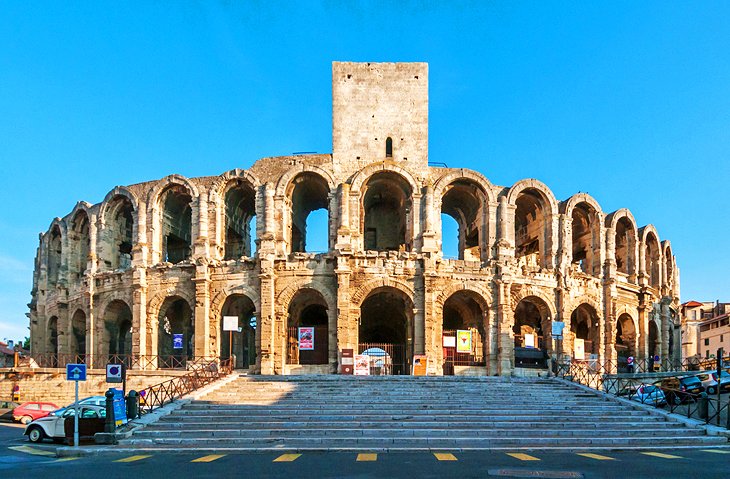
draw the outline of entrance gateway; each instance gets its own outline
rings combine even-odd
[[[413,305],[409,297],[402,292],[392,287],[376,288],[363,302],[360,309],[358,354],[368,356],[370,367],[370,375],[410,375],[410,364],[413,353]]]

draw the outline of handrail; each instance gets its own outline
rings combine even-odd
[[[162,369],[185,370],[200,364],[205,364],[218,360],[217,357],[190,357],[179,355],[150,355],[128,354],[97,354],[93,355],[81,354],[49,353],[33,353],[28,356],[22,357],[18,367],[47,368],[63,368],[68,363],[85,364],[92,368],[104,369],[107,364],[124,364],[128,370],[149,370]]]
[[[189,373],[157,384],[144,389],[139,392],[140,398],[140,414],[145,414],[176,400],[183,396],[223,377],[232,372],[232,363],[231,359],[227,359],[220,361],[212,361],[207,364],[198,364]]]

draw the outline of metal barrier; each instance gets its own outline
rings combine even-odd
[[[92,368],[104,369],[107,364],[124,364],[128,370],[149,370],[162,369],[185,370],[201,364],[206,364],[218,360],[213,357],[190,357],[178,355],[150,355],[118,354],[90,355],[43,353],[34,353],[20,360],[18,367],[64,368],[66,364],[85,364]]]
[[[207,364],[197,364],[189,373],[163,382],[144,389],[139,392],[140,398],[140,414],[146,414],[157,408],[174,401],[187,394],[229,374],[232,372],[232,364],[231,359],[219,361],[212,361]]]

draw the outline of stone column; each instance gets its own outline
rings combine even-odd
[[[498,332],[499,336],[498,341],[498,374],[502,376],[510,376],[514,368],[514,334],[512,328],[514,321],[514,312],[512,311],[510,293],[510,283],[498,279],[496,282],[498,289],[498,301],[497,310]]]
[[[273,266],[273,259],[267,258],[262,258],[260,262],[261,268],[260,278],[261,304],[261,308],[257,333],[260,347],[257,359],[257,369],[262,374],[275,374],[274,362],[275,356],[275,322],[276,318],[275,313],[275,274]]]
[[[192,218],[195,225],[197,220],[197,235],[194,235],[193,250],[193,258],[210,258],[209,249],[208,236],[209,232],[208,223],[208,202],[205,194],[201,193],[197,199],[197,209],[193,205]]]
[[[350,210],[349,206],[350,186],[348,183],[343,183],[340,186],[339,209],[339,224],[337,231],[335,249],[341,252],[351,252],[352,250],[350,231]]]
[[[147,281],[145,268],[136,267],[133,272],[132,291],[133,304],[132,305],[132,355],[139,357],[140,369],[148,369],[152,366],[148,364],[149,358],[147,307]]]
[[[351,310],[350,276],[351,272],[349,265],[349,257],[345,256],[338,256],[335,272],[337,280],[337,337],[338,363],[341,362],[341,351],[344,349],[354,349],[354,354],[358,354],[358,323]],[[338,374],[340,365],[338,364]]]
[[[196,267],[196,273],[193,281],[195,285],[194,326],[194,353],[195,357],[210,357],[211,355],[209,338],[210,334],[210,279],[207,261],[202,259]]]
[[[422,246],[421,251],[426,252],[435,253],[439,251],[438,243],[437,239],[440,235],[435,231],[434,210],[434,194],[433,187],[430,183],[425,186],[424,201],[424,221]]]

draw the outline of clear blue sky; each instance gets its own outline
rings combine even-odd
[[[606,212],[628,206],[640,224],[654,223],[662,240],[671,239],[681,269],[682,299],[730,300],[730,216],[727,212],[730,169],[730,4],[726,2],[439,2],[435,1],[323,2],[254,1],[30,2],[19,0],[0,3],[0,162],[4,181],[0,194],[0,339],[24,337],[37,234],[47,229],[53,217],[68,214],[79,199],[98,203],[113,186],[155,179],[175,172],[188,176],[215,175],[236,167],[247,168],[258,158],[302,151],[331,152],[331,61],[424,61],[430,63],[430,160],[479,170],[494,183],[507,186],[527,176],[541,179],[562,200],[581,190],[594,196]]]

